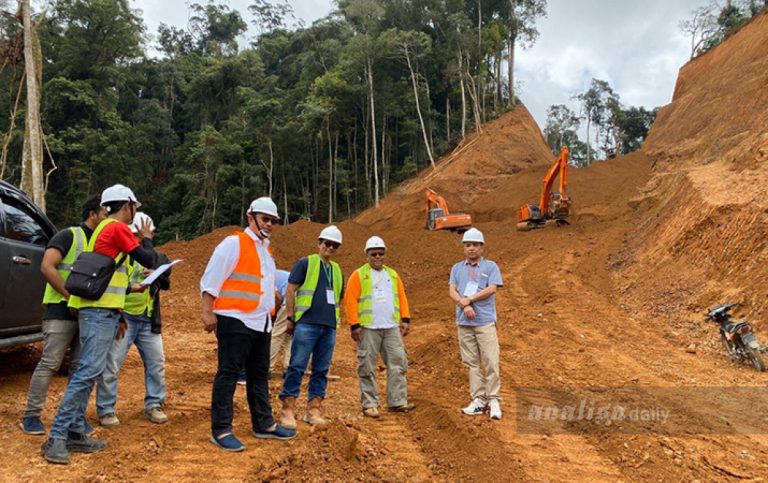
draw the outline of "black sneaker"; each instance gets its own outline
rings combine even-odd
[[[95,440],[86,435],[68,431],[68,438],[66,441],[66,449],[72,452],[92,453],[100,451],[106,448],[107,444],[105,441]]]
[[[44,458],[49,462],[57,464],[69,464],[70,460],[70,456],[67,447],[67,442],[62,439],[56,439],[50,438],[41,446],[41,452]]]

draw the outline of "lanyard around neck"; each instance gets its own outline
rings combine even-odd
[[[327,281],[329,286],[332,290],[333,286],[333,270],[331,265],[329,265],[327,267],[325,263],[321,261],[321,265]]]

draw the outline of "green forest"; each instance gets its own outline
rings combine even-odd
[[[141,14],[126,0],[51,0],[32,7],[42,67],[40,116],[44,139],[47,214],[59,226],[77,222],[82,201],[115,182],[130,186],[159,225],[159,240],[193,237],[228,224],[242,224],[249,200],[267,193],[277,202],[285,223],[303,218],[323,222],[346,218],[377,202],[393,185],[434,164],[438,158],[458,145],[465,135],[515,106],[514,51],[531,45],[537,38],[536,21],[547,15],[547,0],[337,0],[332,14],[307,26],[296,21],[288,3],[253,0],[246,13],[232,9],[224,2],[190,3],[187,28],[161,25],[157,32],[147,32]],[[585,165],[596,157],[638,150],[656,112],[622,104],[607,82],[595,78],[585,92],[575,96],[582,110],[575,113],[565,106],[552,106],[544,135],[555,153],[563,143],[571,144],[575,165]],[[0,178],[20,185],[24,139],[24,31],[13,0],[0,0],[0,77],[0,133],[3,142]],[[588,138],[580,141],[575,133],[586,122]]]

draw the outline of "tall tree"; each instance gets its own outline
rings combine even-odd
[[[43,173],[43,149],[42,130],[40,114],[42,54],[36,29],[32,21],[29,0],[21,0],[20,5],[21,14],[24,30],[24,58],[26,81],[26,107],[25,130],[22,169],[22,189],[31,194],[33,200],[44,212],[46,207]]]
[[[514,107],[516,103],[514,84],[514,73],[515,47],[518,43],[524,48],[532,44],[537,38],[539,33],[535,25],[536,20],[540,17],[546,17],[547,0],[508,0],[508,11],[506,12],[509,29],[507,65],[508,69],[509,96],[508,103],[509,107]]]

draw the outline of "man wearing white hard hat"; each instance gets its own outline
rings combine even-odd
[[[294,438],[297,431],[279,426],[275,423],[270,402],[268,380],[272,324],[271,316],[275,308],[275,292],[276,264],[269,248],[272,231],[279,219],[275,203],[267,196],[252,201],[247,214],[248,228],[224,239],[214,250],[200,282],[203,307],[202,317],[204,329],[208,332],[215,332],[218,344],[217,358],[218,366],[213,385],[211,407],[211,442],[226,451],[240,452],[246,448],[233,433],[233,397],[241,369],[245,367],[247,399],[251,416],[252,433],[255,437],[285,440]]]
[[[322,229],[318,239],[318,253],[299,259],[294,265],[290,273],[286,293],[286,308],[288,316],[288,332],[293,334],[290,364],[285,373],[283,388],[279,396],[283,403],[281,424],[287,427],[296,427],[295,405],[300,392],[301,381],[311,355],[312,369],[308,386],[308,403],[304,421],[312,425],[324,424],[322,402],[325,398],[329,371],[335,345],[336,331],[339,322],[340,302],[343,297],[344,281],[340,266],[333,259],[342,243],[342,233],[334,224]]]
[[[44,458],[52,463],[69,464],[70,452],[81,452],[92,453],[106,448],[106,442],[94,440],[85,435],[85,411],[95,380],[104,370],[113,339],[122,337],[127,328],[121,314],[124,307],[129,282],[127,260],[128,256],[145,266],[154,266],[157,255],[151,243],[153,234],[148,223],[139,227],[138,241],[128,226],[133,220],[140,204],[130,188],[118,184],[104,190],[101,197],[101,205],[106,209],[108,217],[98,224],[83,252],[94,252],[115,260],[115,268],[105,292],[96,301],[72,295],[68,299],[69,307],[78,311],[81,348],[79,364],[68,384],[51,428],[49,438],[43,446],[42,451]]]
[[[452,266],[449,283],[449,295],[456,305],[456,319],[461,357],[464,364],[469,370],[470,405],[462,409],[463,413],[472,416],[488,413],[492,419],[501,419],[500,396],[499,347],[496,329],[497,317],[495,302],[495,291],[503,285],[499,268],[495,262],[486,259],[482,256],[485,243],[483,233],[473,227],[464,233],[462,241],[466,259]]]
[[[167,422],[167,417],[162,408],[166,395],[166,387],[163,343],[161,333],[160,300],[159,291],[170,289],[170,270],[164,273],[148,287],[140,283],[152,273],[152,269],[143,267],[137,260],[131,260],[129,267],[129,293],[127,294],[123,314],[128,326],[125,337],[114,341],[107,360],[106,368],[98,380],[96,401],[97,413],[101,426],[110,428],[120,424],[116,412],[118,392],[118,373],[131,347],[135,344],[145,369],[145,384],[144,417],[154,423],[160,424]],[[136,237],[142,224],[149,225],[151,232],[156,232],[153,220],[143,212],[137,212],[130,227]],[[166,255],[159,252],[155,267],[170,261]]]
[[[406,412],[414,408],[414,404],[408,402],[406,373],[408,365],[403,339],[408,334],[410,325],[410,312],[402,280],[396,271],[384,264],[386,246],[382,238],[373,235],[367,240],[364,250],[368,262],[352,273],[347,283],[344,301],[345,314],[351,330],[351,336],[357,344],[358,374],[360,383],[361,403],[364,416],[379,418],[379,393],[376,377],[379,353],[387,369],[387,405],[390,412]]]

